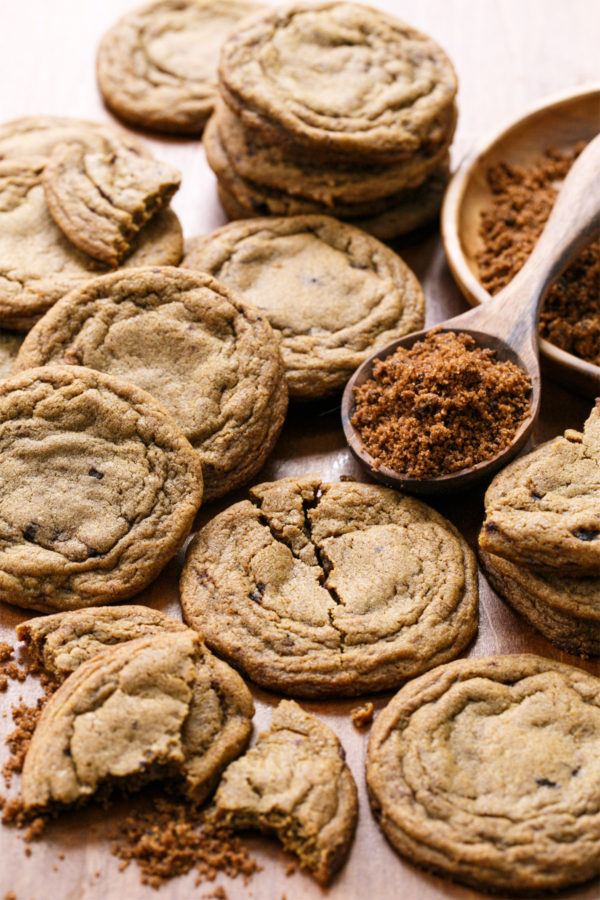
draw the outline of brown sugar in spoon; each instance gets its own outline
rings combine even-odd
[[[385,346],[359,366],[346,385],[341,404],[343,430],[352,453],[374,479],[411,493],[426,494],[442,494],[459,490],[480,479],[491,475],[510,461],[525,444],[533,428],[540,404],[540,373],[538,351],[538,322],[540,306],[548,289],[567,266],[600,232],[600,134],[581,153],[565,179],[546,225],[533,251],[522,268],[507,286],[489,302],[444,322],[438,328],[443,332],[468,333],[479,346],[495,351],[498,360],[509,360],[527,372],[532,382],[530,411],[507,446],[495,455],[472,466],[446,474],[422,478],[408,477],[375,461],[365,448],[359,433],[351,422],[355,409],[354,389],[372,378],[373,365],[378,360],[384,359],[400,347],[407,349],[427,335],[430,329],[412,333]]]

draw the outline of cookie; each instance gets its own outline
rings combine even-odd
[[[480,889],[514,893],[551,891],[587,880],[600,873],[600,781],[597,774],[600,751],[600,680],[578,669],[532,655],[461,659],[436,669],[404,686],[376,718],[369,740],[366,769],[369,798],[375,816],[391,844],[410,861]]]
[[[133,241],[143,226],[161,209],[165,208],[179,186],[181,178],[180,172],[172,166],[131,153],[123,144],[115,142],[109,152],[88,152],[80,143],[55,145],[44,170],[42,179],[45,199],[52,217],[73,244],[92,257],[112,267],[116,266],[133,250]]]
[[[20,160],[31,157],[49,157],[57,143],[78,143],[91,152],[109,152],[116,142],[141,157],[151,158],[151,154],[137,138],[125,131],[106,124],[66,117],[52,116],[30,116],[9,121],[0,125],[0,160]]]
[[[581,656],[600,656],[600,578],[592,576],[578,578],[544,573],[493,555],[480,550],[480,559],[487,578],[492,586],[516,611],[522,615],[547,638],[562,649]]]
[[[215,798],[217,813],[229,826],[242,829],[255,828],[275,834],[286,849],[298,857],[301,864],[322,884],[326,884],[345,861],[354,835],[358,811],[357,792],[353,777],[344,759],[344,750],[334,732],[319,719],[305,712],[295,702],[283,700],[273,712],[270,730],[260,734],[256,745],[226,769]]]
[[[202,479],[199,458],[173,419],[153,397],[134,386],[84,367],[57,366],[29,370],[0,382],[0,477],[3,487],[0,503],[0,600],[46,612],[102,605],[131,597],[150,582],[185,541],[202,498]]]
[[[327,2],[319,5],[299,3],[268,11],[237,27],[224,43],[219,64],[220,91],[224,99],[246,126],[260,131],[273,144],[293,142],[293,146],[318,147],[322,157],[343,156],[373,162],[392,163],[443,141],[454,118],[453,104],[457,88],[455,72],[447,56],[433,40],[395,18],[371,8],[351,3]]]
[[[181,622],[155,609],[143,606],[109,606],[76,610],[33,618],[16,626],[17,639],[24,642],[31,655],[56,679],[62,681],[75,671],[81,664],[111,646],[150,635],[186,631],[187,627]]]
[[[277,340],[265,318],[233,292],[205,273],[166,267],[122,271],[89,281],[62,299],[29,334],[16,363],[19,370],[38,365],[72,364],[93,367],[147,390],[171,412],[198,453],[205,482],[205,500],[215,498],[249,480],[260,469],[274,445],[283,424],[287,407],[287,386]]]
[[[482,550],[526,566],[536,566],[559,575],[600,575],[600,400],[596,404],[584,426],[583,434],[571,430],[510,464],[495,477],[485,495],[486,516],[479,539]]]
[[[21,160],[8,159],[0,163],[0,321],[7,329],[28,330],[63,294],[108,268],[74,246],[54,221],[46,204],[42,179],[47,157],[29,158]],[[157,214],[139,233],[135,251],[125,260],[124,267],[178,264],[181,258],[183,246],[181,227],[177,218],[169,208]]]
[[[189,629],[179,633],[157,634],[114,646],[83,662],[48,701],[36,728],[24,763],[22,789],[25,810],[36,811],[85,800],[101,788],[118,785],[139,787],[143,782],[160,778],[178,778],[190,798],[201,803],[214,788],[222,769],[244,749],[250,736],[253,706],[251,697],[238,675],[206,651]]]
[[[257,184],[294,194],[332,207],[340,204],[372,202],[386,196],[419,187],[428,176],[441,166],[446,157],[454,129],[448,131],[443,142],[423,152],[408,157],[393,165],[383,166],[361,166],[346,164],[342,160],[334,166],[316,154],[307,159],[294,159],[290,148],[265,142],[258,133],[244,127],[238,118],[222,100],[217,102],[215,109],[215,123],[226,154],[238,175]]]
[[[182,265],[207,272],[242,295],[265,314],[278,337],[291,398],[304,400],[331,395],[341,390],[354,370],[378,348],[399,337],[423,327],[425,300],[419,283],[411,271],[395,253],[365,233],[329,217],[306,216],[283,218],[259,218],[230,224],[210,235],[188,243]]]
[[[179,587],[185,621],[202,635],[208,646],[262,686],[295,696],[312,697],[352,696],[389,688],[459,654],[477,631],[477,577],[475,557],[462,537],[450,523],[424,504],[378,485],[345,482],[325,485],[317,475],[262,484],[249,490],[251,499],[238,503],[216,516],[198,532],[189,548]]]
[[[14,363],[23,339],[23,335],[0,330],[0,379],[8,377],[12,372]]]
[[[262,5],[234,0],[161,0],[129,13],[106,33],[100,43],[97,59],[97,74],[99,87],[107,104],[115,114],[127,122],[157,131],[193,135],[200,134],[212,111],[216,94],[216,79],[218,56],[222,43],[239,20],[262,8]]]

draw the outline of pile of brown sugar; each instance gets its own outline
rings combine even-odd
[[[482,213],[480,232],[484,247],[476,257],[481,284],[493,295],[506,286],[523,265],[530,254],[548,218],[562,181],[585,144],[580,144],[570,151],[547,150],[539,160],[528,166],[518,166],[503,162],[488,168],[487,177],[493,196],[493,204]],[[540,334],[555,345],[590,362],[600,365],[600,240],[595,240],[564,272],[549,292],[540,315]]]
[[[507,361],[499,361],[493,351],[479,347],[469,335],[435,330],[409,349],[399,348],[392,354],[374,364],[372,377],[355,390],[355,413],[351,421],[358,431],[366,449],[380,466],[384,465],[409,477],[417,478],[430,477],[453,472],[490,458],[508,445],[530,409],[531,381],[523,370]]]

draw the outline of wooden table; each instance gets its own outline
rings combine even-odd
[[[458,129],[453,147],[454,166],[473,143],[544,96],[597,79],[600,7],[585,0],[371,0],[437,38],[454,61],[460,81]],[[136,5],[126,0],[20,0],[3,6],[0,44],[4,76],[0,89],[3,120],[29,114],[63,114],[109,121],[96,87],[94,69],[95,48],[102,33],[119,15]],[[230,900],[274,900],[324,897],[347,900],[425,900],[482,897],[479,893],[426,874],[400,859],[383,839],[371,816],[364,787],[364,761],[368,735],[355,730],[348,715],[356,700],[333,703],[302,703],[332,726],[342,740],[360,792],[360,816],[355,842],[347,864],[327,892],[300,871],[286,878],[287,857],[274,842],[259,837],[248,840],[263,869],[248,885],[220,877]],[[0,897],[13,890],[19,900],[104,900],[120,897],[151,898],[157,894],[141,884],[135,864],[120,874],[107,837],[108,825],[115,822],[119,810],[106,813],[92,809],[63,816],[25,857],[23,842],[13,829],[0,830]],[[345,474],[363,477],[344,444],[336,403],[292,409],[276,449],[257,481],[316,471],[332,481]],[[187,237],[207,231],[226,221],[216,198],[215,183],[198,140],[150,139],[155,155],[180,167],[184,182],[173,203]],[[581,666],[600,675],[600,664],[561,654],[498,599],[482,577],[480,634],[470,649],[470,655],[530,651]],[[400,250],[423,283],[428,302],[427,325],[431,325],[466,308],[448,272],[439,236],[435,235]],[[545,381],[541,415],[534,435],[536,443],[558,434],[566,427],[580,428],[590,409],[591,402]],[[474,543],[482,517],[482,489],[472,489],[466,494],[434,503]],[[178,558],[139,599],[179,616],[177,578],[181,563]],[[174,900],[210,894],[214,886],[195,887],[192,873],[164,885],[159,897]],[[28,616],[0,603],[0,639],[14,643],[14,626]],[[277,696],[253,688],[257,706],[256,731],[268,725]],[[28,701],[38,694],[33,680],[0,696],[3,711],[21,694]],[[564,893],[562,897],[598,900],[600,887],[598,882]],[[227,504],[220,502],[201,511],[199,525]],[[12,728],[8,711],[0,720],[2,735]],[[371,697],[379,710],[391,695]]]

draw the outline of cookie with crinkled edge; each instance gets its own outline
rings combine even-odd
[[[262,466],[273,447],[283,425],[287,409],[287,386],[277,339],[264,315],[242,300],[238,294],[205,273],[172,267],[123,270],[91,281],[64,297],[30,332],[15,364],[19,370],[39,365],[71,364],[92,367],[147,390],[169,410],[198,454],[203,470],[205,500],[216,498],[249,480]]]
[[[395,253],[364,232],[324,215],[281,218],[260,218],[233,223],[187,244],[182,266],[207,272],[237,291],[265,314],[278,337],[291,398],[306,400],[329,395],[341,390],[353,371],[376,349],[399,337],[423,327],[425,299],[418,281],[411,271]]]
[[[102,37],[97,54],[97,74],[99,86],[104,99],[113,112],[127,122],[161,132],[189,135],[199,135],[212,111],[216,94],[217,66],[220,47],[229,33],[242,19],[263,8],[262,4],[230,0],[160,0],[126,14]]]
[[[103,123],[62,116],[27,116],[0,124],[0,160],[17,159],[25,159],[31,157],[49,157],[56,145],[62,143],[77,143],[92,152],[106,152],[117,142],[140,157],[150,158],[151,155],[142,142],[125,130]]]
[[[16,632],[18,639],[24,643],[31,654],[48,673],[62,682],[84,662],[111,646],[153,634],[184,631],[188,628],[180,621],[158,610],[149,607],[132,605],[128,606],[119,605],[75,610],[32,618],[17,625]]]
[[[581,656],[600,656],[600,578],[596,576],[571,577],[544,573],[479,550],[479,557],[488,580],[500,596],[547,638],[562,649]]]
[[[428,142],[437,140],[450,129],[457,86],[455,73],[449,58],[432,39],[395,18],[377,10],[353,3],[326,2],[321,4],[297,3],[269,10],[236,28],[223,45],[219,66],[220,94],[247,126],[262,132],[270,143],[291,142],[331,154],[389,164],[419,151]]]
[[[3,487],[0,503],[0,599],[9,603],[48,612],[102,605],[131,597],[149,583],[184,543],[202,499],[202,473],[199,458],[172,417],[150,394],[130,384],[84,367],[55,366],[27,370],[0,382],[0,477]]]
[[[479,538],[480,547],[487,552],[507,559],[512,562],[534,567],[563,576],[600,575],[600,400],[596,404],[584,425],[583,434],[570,430],[510,464],[495,476],[485,495],[486,516]]]
[[[166,207],[180,184],[181,173],[170,165],[132,153],[121,142],[115,142],[110,150],[101,153],[88,151],[79,143],[55,145],[44,169],[42,178],[45,199],[52,217],[72,243],[85,253],[109,266],[117,266],[132,250],[134,239],[146,223],[160,210]]]
[[[47,157],[29,157],[25,159],[8,159],[0,162],[0,323],[7,328],[27,331],[63,294],[109,268],[73,245],[53,219],[46,203],[42,179]],[[122,264],[124,269],[148,265],[178,265],[182,255],[183,239],[180,223],[172,209],[165,209],[158,213],[138,234],[133,251]]]
[[[215,797],[217,813],[230,827],[242,829],[254,828],[275,834],[286,849],[298,857],[301,864],[323,885],[327,884],[346,859],[355,831],[358,809],[356,785],[345,759],[344,750],[335,733],[318,718],[307,713],[294,701],[282,700],[274,711],[269,731],[261,733],[255,746],[226,769]]]
[[[413,863],[483,890],[536,893],[551,891],[591,879],[600,873],[600,780],[597,773],[600,754],[600,680],[581,670],[530,654],[461,659],[440,667],[405,685],[378,715],[370,733],[366,767],[367,785],[373,814],[393,847]]]
[[[263,687],[299,697],[341,697],[389,689],[442,662],[456,657],[477,631],[478,611],[477,569],[474,555],[457,530],[439,514],[421,502],[376,485],[346,482],[325,484],[318,475],[268,482],[250,489],[250,499],[236,504],[215,516],[196,535],[189,547],[180,583],[180,595],[185,621],[198,631],[209,647]]]
[[[449,130],[440,144],[409,157],[394,165],[380,166],[345,165],[338,160],[335,165],[313,153],[309,159],[295,158],[291,148],[271,144],[263,140],[261,135],[243,126],[239,119],[222,100],[218,100],[215,109],[215,120],[224,149],[231,164],[239,176],[270,188],[285,191],[332,207],[340,204],[372,202],[380,198],[404,191],[417,189],[445,160],[454,130]]]
[[[239,675],[209,653],[188,628],[175,633],[154,634],[112,646],[82,662],[47,703],[35,731],[24,765],[22,789],[25,808],[33,812],[85,800],[102,788],[116,786],[138,787],[147,781],[162,778],[176,779],[192,801],[201,802],[212,792],[224,767],[243,751],[249,739],[254,708],[250,694]]]

